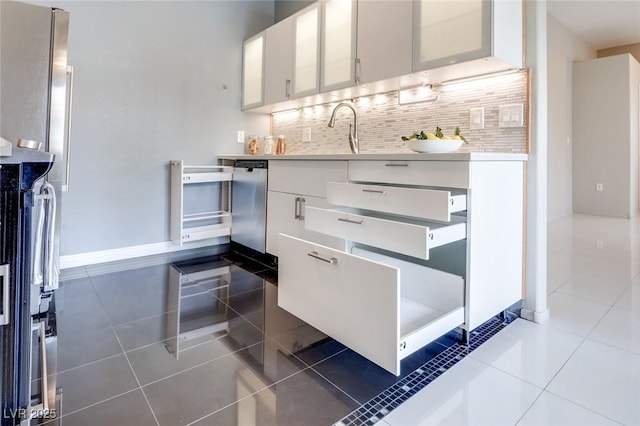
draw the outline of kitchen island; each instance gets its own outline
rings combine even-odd
[[[469,332],[502,311],[520,302],[523,297],[524,174],[527,156],[523,154],[472,152],[473,153],[247,156],[230,155],[218,157],[225,163],[246,157],[269,160],[267,208],[267,251],[278,257],[280,306],[394,374],[399,374],[401,360],[452,329],[460,327],[466,340]]]

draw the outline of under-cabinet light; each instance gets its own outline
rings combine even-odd
[[[423,85],[415,86],[410,88],[402,89],[398,91],[398,104],[403,105],[424,102],[431,102],[439,100],[439,95],[433,91],[433,86],[429,84],[421,84]]]

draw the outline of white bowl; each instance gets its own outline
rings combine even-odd
[[[424,140],[411,140],[407,141],[410,149],[417,152],[426,153],[444,153],[453,152],[460,148],[463,142],[462,140],[452,139],[428,139]]]

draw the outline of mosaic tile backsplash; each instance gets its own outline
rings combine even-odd
[[[421,131],[435,133],[436,126],[441,127],[446,135],[452,135],[457,125],[469,143],[461,147],[459,151],[480,151],[526,153],[526,73],[518,73],[435,87],[432,91],[439,96],[438,100],[399,105],[397,91],[354,99],[354,106],[358,113],[358,132],[361,153],[406,153],[411,151],[401,137]],[[327,126],[335,103],[272,114],[272,135],[285,135],[287,139],[287,154],[350,154],[348,139],[349,125],[353,123],[353,113],[346,107],[338,111],[334,129]],[[499,105],[524,104],[525,125],[521,127],[502,128],[498,127]],[[484,107],[485,129],[470,130],[470,108]],[[311,128],[311,142],[302,142],[303,129]]]

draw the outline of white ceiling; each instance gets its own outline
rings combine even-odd
[[[595,49],[600,49],[631,44],[640,43],[640,0],[549,0],[547,4],[549,12],[581,39]]]

